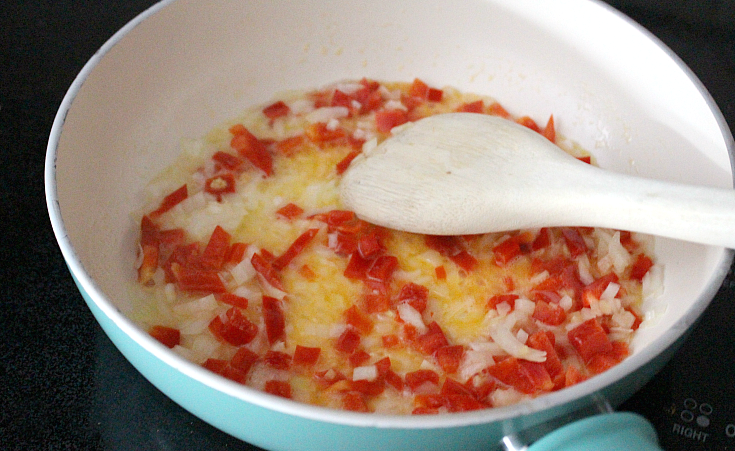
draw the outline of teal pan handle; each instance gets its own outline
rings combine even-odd
[[[626,412],[600,414],[576,421],[558,429],[540,439],[527,448],[528,451],[661,451],[655,429],[646,419],[637,414]]]

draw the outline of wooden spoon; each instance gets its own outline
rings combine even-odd
[[[343,203],[366,221],[391,228],[419,233],[442,235],[460,235],[552,226],[592,226],[640,232],[706,244],[735,248],[735,190],[685,185],[631,176],[604,170],[577,160],[539,134],[513,122],[493,116],[465,113],[450,113],[432,116],[407,125],[376,147],[366,150],[353,161],[341,182],[340,192]]]

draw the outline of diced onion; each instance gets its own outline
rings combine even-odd
[[[409,304],[404,302],[397,305],[397,309],[399,317],[406,323],[411,325],[415,327],[419,333],[426,333],[427,327],[424,322],[421,313],[419,312],[413,307]]]
[[[662,266],[656,264],[650,268],[642,280],[642,291],[644,299],[650,299],[663,294],[664,288],[663,280],[664,278],[664,271]]]
[[[389,100],[389,101],[385,103],[385,108],[388,110],[407,110],[407,108],[401,101],[397,100]]]
[[[627,311],[623,310],[623,311],[616,313],[612,315],[612,321],[613,325],[622,328],[627,329],[631,329],[636,320],[635,316],[631,313]]]
[[[519,297],[519,298],[515,300],[514,307],[516,312],[520,315],[528,316],[532,315],[535,309],[536,304],[528,299],[523,297]]]
[[[506,406],[518,403],[523,399],[523,394],[518,391],[514,389],[510,388],[511,389],[498,389],[493,392],[490,396],[491,401],[493,406],[498,407]]]
[[[332,119],[337,119],[349,116],[349,109],[345,107],[339,106],[333,107],[325,107],[319,108],[313,111],[306,115],[306,120],[311,123],[324,122],[328,122]]]
[[[229,270],[234,280],[236,285],[241,285],[253,279],[256,275],[256,271],[252,265],[249,258],[244,258],[242,261]]]
[[[489,331],[490,337],[505,351],[512,356],[517,358],[535,362],[544,362],[546,359],[546,352],[531,348],[520,342],[510,329],[515,325],[516,319],[512,313],[505,318],[501,320],[493,321]]]
[[[562,307],[563,310],[568,311],[573,307],[573,300],[570,296],[565,294],[560,300],[559,302],[559,306]]]
[[[361,380],[372,381],[376,379],[378,375],[377,367],[374,365],[370,365],[366,366],[362,366],[354,368],[353,373],[353,380],[356,381]]]
[[[207,312],[212,312],[219,306],[214,295],[210,294],[199,299],[181,304],[176,305],[172,308],[175,313],[183,315],[195,315]]]
[[[600,300],[610,300],[616,297],[620,289],[620,285],[611,281],[606,288],[600,296]]]
[[[495,363],[493,357],[493,352],[489,350],[474,350],[470,349],[465,352],[458,368],[458,373],[462,380],[466,380],[490,366],[491,366]]]

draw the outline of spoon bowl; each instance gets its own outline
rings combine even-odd
[[[612,228],[658,235],[700,243],[735,248],[735,190],[693,186],[631,176],[604,170],[573,157],[538,133],[509,120],[494,116],[469,113],[447,113],[428,117],[394,130],[394,135],[373,148],[367,147],[361,156],[355,159],[341,181],[340,192],[344,204],[367,221],[391,228],[418,233],[441,235],[473,234],[552,226],[582,226]]]

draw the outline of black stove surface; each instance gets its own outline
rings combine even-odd
[[[151,0],[5,0],[0,3],[0,209],[2,220],[0,259],[0,450],[253,450],[257,448],[226,435],[183,410],[145,380],[115,348],[97,324],[73,284],[54,239],[46,211],[43,187],[43,167],[48,134],[56,111],[71,82],[87,60],[119,28],[155,2]],[[619,409],[641,413],[656,426],[662,446],[668,450],[735,450],[735,332],[735,276],[731,273],[682,348],[658,376]],[[731,129],[735,129],[735,0],[704,0],[696,2],[681,0],[611,0],[607,1],[658,36],[697,74],[722,110]]]

